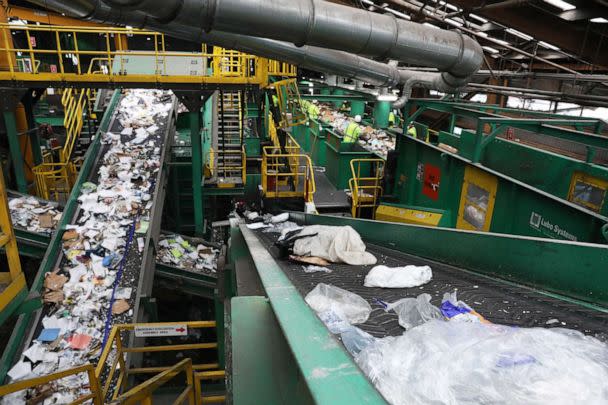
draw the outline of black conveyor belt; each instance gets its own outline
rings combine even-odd
[[[374,302],[375,298],[391,303],[405,297],[415,297],[425,292],[432,296],[431,303],[439,307],[444,293],[457,290],[459,299],[465,302],[490,321],[494,323],[526,327],[561,327],[575,329],[603,340],[608,340],[608,313],[602,312],[553,297],[526,287],[491,278],[455,267],[373,245],[367,244],[367,250],[378,258],[378,265],[382,264],[391,267],[409,265],[429,265],[433,272],[433,279],[424,286],[412,288],[397,289],[369,288],[363,286],[365,276],[373,266],[353,266],[342,264],[330,264],[331,273],[304,273],[302,265],[286,260],[278,259],[278,249],[272,246],[278,237],[278,233],[265,233],[258,230],[256,234],[264,245],[268,248],[287,276],[303,296],[309,292],[319,283],[330,284],[357,294],[369,302],[373,310],[367,322],[357,326],[377,337],[402,335],[404,329],[398,324],[397,316],[393,311],[387,312],[378,304]],[[556,318],[559,322],[546,323]]]

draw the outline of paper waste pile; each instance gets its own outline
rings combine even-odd
[[[41,329],[34,336],[33,342],[17,363],[7,374],[12,381],[40,376],[96,361],[100,353],[105,336],[113,323],[129,323],[132,319],[140,264],[129,266],[129,260],[140,263],[142,247],[148,232],[156,174],[160,170],[161,138],[159,127],[172,108],[173,98],[169,92],[150,90],[131,90],[123,97],[118,108],[118,118],[123,128],[121,133],[106,133],[101,137],[107,152],[103,155],[96,174],[88,183],[83,184],[79,198],[81,214],[72,225],[68,225],[62,235],[63,260],[56,269],[45,276],[43,295],[44,306],[41,324]],[[71,402],[84,393],[89,393],[86,373],[63,379],[46,390],[44,404]],[[19,404],[42,394],[29,390],[15,393],[2,399],[2,404]]]
[[[21,197],[9,198],[9,206],[13,227],[24,229],[31,232],[49,234],[53,232],[61,218],[62,212],[57,206],[49,202],[41,201],[34,197],[30,196],[23,196]]]

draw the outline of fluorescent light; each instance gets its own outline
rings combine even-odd
[[[558,47],[543,41],[538,41],[538,44],[548,49],[555,50],[555,51],[559,51],[561,49]]]
[[[377,101],[395,101],[398,99],[397,95],[393,94],[381,94],[377,96]]]
[[[608,23],[608,20],[602,17],[598,17],[596,18],[590,19],[590,22],[597,23]]]
[[[525,40],[532,40],[533,38],[532,36],[528,35],[517,30],[511,28],[507,28],[506,31],[507,32],[509,33]]]
[[[480,32],[476,32],[477,35],[482,36],[487,38],[488,36],[488,34],[484,32],[478,31]]]
[[[561,0],[542,0],[545,2],[563,10],[563,11],[567,11],[572,10],[576,8],[577,7],[565,1]]]
[[[496,49],[488,46],[483,46],[481,47],[491,53],[498,53],[500,52]]]

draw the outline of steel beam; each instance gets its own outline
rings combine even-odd
[[[9,145],[11,157],[16,184],[18,191],[22,193],[28,193],[28,185],[25,177],[24,166],[24,161],[20,146],[16,124],[15,113],[11,111],[4,111],[3,114]]]

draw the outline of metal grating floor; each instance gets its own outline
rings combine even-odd
[[[372,307],[372,312],[367,322],[357,326],[377,337],[401,335],[404,330],[398,323],[396,313],[386,311],[373,300],[377,298],[389,303],[405,297],[415,297],[422,293],[427,293],[432,296],[431,303],[439,306],[444,293],[457,290],[459,299],[465,302],[493,323],[526,327],[561,327],[575,329],[603,340],[608,340],[608,314],[555,298],[526,287],[491,278],[458,268],[377,246],[368,244],[368,250],[378,258],[378,263],[389,266],[420,265],[429,265],[433,272],[433,279],[424,286],[414,288],[398,289],[369,288],[363,286],[364,278],[372,266],[353,266],[341,264],[331,264],[332,273],[305,273],[301,265],[285,260],[278,259],[278,249],[273,245],[279,234],[255,231],[262,243],[268,248],[287,276],[300,292],[304,296],[319,283],[330,284],[355,293],[366,299]],[[555,319],[560,322],[547,324],[547,321]]]

